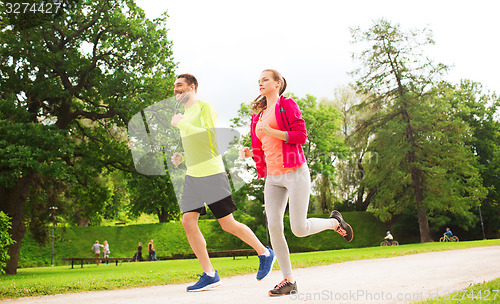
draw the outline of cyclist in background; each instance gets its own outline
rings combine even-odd
[[[391,231],[387,231],[386,233],[386,237],[384,239],[392,246],[393,241],[393,237],[390,232]]]
[[[450,228],[446,228],[446,233],[445,231],[444,236],[450,238],[450,240],[453,235],[452,230],[451,232]]]

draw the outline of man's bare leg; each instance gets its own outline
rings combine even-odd
[[[239,222],[234,219],[233,214],[228,215],[218,220],[223,230],[232,234],[236,236],[249,245],[256,251],[258,255],[262,255],[262,254],[266,253],[267,249],[260,241],[249,227]]]
[[[206,248],[206,242],[200,230],[198,225],[198,221],[200,214],[197,212],[189,212],[183,214],[182,222],[185,232],[190,245],[194,253],[198,259],[202,267],[203,272],[208,273],[215,271],[210,261],[207,249]]]

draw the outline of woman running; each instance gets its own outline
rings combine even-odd
[[[288,199],[291,230],[298,237],[304,237],[327,229],[334,230],[344,237],[349,243],[353,237],[352,227],[344,221],[341,214],[337,210],[332,211],[329,219],[307,218],[307,214],[311,185],[309,169],[301,145],[306,142],[307,134],[304,121],[301,117],[301,112],[294,100],[282,95],[286,88],[286,81],[276,70],[266,69],[261,74],[258,82],[260,94],[251,104],[252,111],[258,114],[252,114],[251,129],[252,150],[246,147],[240,150],[240,157],[244,158],[253,157],[259,178],[266,177],[264,191],[265,207],[272,246],[283,275],[283,280],[268,292],[270,296],[281,296],[297,292],[297,285],[293,277],[288,246],[284,234],[284,216]]]

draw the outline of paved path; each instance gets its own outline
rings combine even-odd
[[[500,278],[500,246],[494,246],[439,252],[435,252],[389,258],[357,261],[294,270],[298,284],[299,294],[276,298],[267,296],[267,291],[282,279],[279,271],[273,271],[265,280],[257,282],[254,274],[221,279],[223,285],[211,291],[195,293],[184,292],[186,284],[127,289],[26,298],[2,301],[1,304],[87,304],[91,303],[122,304],[132,304],[145,303],[149,304],[186,303],[221,304],[286,303],[398,303],[418,301],[437,295],[441,296],[468,287],[469,285]],[[496,300],[500,302],[500,293]]]

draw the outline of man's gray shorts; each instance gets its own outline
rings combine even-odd
[[[195,177],[186,175],[183,184],[183,192],[181,202],[181,209],[183,213],[189,212],[204,207],[205,202],[210,207],[211,204],[218,202],[226,198],[232,194],[226,172],[221,173],[204,177]]]

